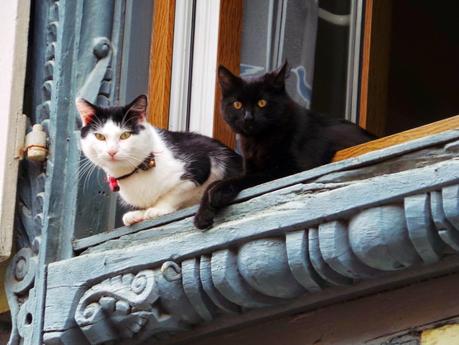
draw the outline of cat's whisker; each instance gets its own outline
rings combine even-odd
[[[102,119],[100,119],[100,118],[96,116],[97,117],[94,117],[93,121],[95,125],[95,127],[102,127],[103,125]]]
[[[134,117],[132,117],[130,118],[126,121],[124,121],[121,123],[121,127],[125,126],[126,125],[131,121],[133,121],[137,119]],[[123,116],[123,120],[124,120],[127,114],[126,114],[124,118]]]
[[[86,175],[83,185],[83,190],[85,190],[88,186],[88,184],[90,180],[91,175],[92,175],[97,167],[94,164],[90,169],[88,174]]]
[[[92,161],[86,160],[88,161],[82,163],[78,170],[78,178],[79,182],[83,181],[83,190],[85,190],[87,182],[89,179],[92,173],[92,172],[98,167],[91,162]]]
[[[78,167],[77,172],[79,174],[83,171],[87,169],[92,165],[94,164],[90,161],[85,161],[87,162],[84,162]]]
[[[102,189],[103,187],[103,183],[101,182],[106,182],[106,175],[104,174],[105,175],[104,178],[100,178],[100,173],[104,171],[100,169],[98,169],[96,175],[96,177],[97,187]]]
[[[90,172],[93,168],[93,166],[89,166],[85,168],[83,172],[82,170],[80,177],[79,175],[79,180],[80,182],[83,181],[83,185],[84,187],[84,182],[85,182],[87,177],[88,177],[89,174],[90,176]]]
[[[126,160],[130,160],[129,159],[133,160],[139,164],[143,163],[144,160],[142,159],[140,159],[136,157],[128,155],[127,157],[126,155]]]
[[[126,112],[123,117],[121,123],[120,127],[123,128],[125,127],[126,121],[125,121],[128,114],[128,112]]]
[[[137,168],[139,164],[135,164],[130,161],[127,159],[126,161],[133,169],[137,169]]]
[[[78,175],[79,176],[83,170],[93,164],[90,160],[86,159],[85,160],[81,160],[77,162],[74,163],[76,164],[72,164],[72,167],[76,167],[76,175]]]
[[[90,176],[91,176],[93,169],[91,169],[93,168],[89,169],[87,173],[85,175],[83,182],[83,188],[82,186],[83,191],[86,191],[88,181]]]
[[[83,159],[83,156],[80,160],[73,162],[70,164],[71,167],[78,166],[88,161],[88,159],[84,157]]]
[[[80,161],[78,162],[78,166],[77,168],[79,169],[84,166],[88,165],[90,162],[88,164],[88,161]]]
[[[87,164],[86,166],[82,167],[77,171],[78,179],[81,180],[85,173],[91,168],[91,164]]]
[[[80,166],[86,165],[89,164],[94,164],[88,159],[84,159],[80,160],[76,162],[74,162]]]

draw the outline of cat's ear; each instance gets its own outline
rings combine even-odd
[[[80,115],[83,127],[89,124],[92,120],[96,114],[96,107],[85,99],[78,97],[75,101],[76,107]]]
[[[218,69],[218,78],[222,91],[223,94],[225,94],[237,87],[241,86],[242,82],[241,78],[240,78],[236,76],[232,73],[225,67],[221,64]]]
[[[275,87],[278,88],[284,88],[285,86],[285,80],[289,77],[290,69],[287,60],[285,60],[285,62],[278,68],[274,70],[266,75],[267,80]]]
[[[145,120],[146,119],[146,115],[148,103],[147,96],[145,95],[140,95],[135,99],[128,105],[126,106],[127,110],[126,112],[130,112],[135,113],[137,117],[141,120]]]

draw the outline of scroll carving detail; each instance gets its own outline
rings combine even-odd
[[[135,275],[130,273],[120,275],[107,279],[87,290],[79,302],[76,311],[75,320],[91,344],[99,344],[114,340],[129,339],[134,337],[138,340],[143,339],[147,333],[151,337],[155,332],[181,330],[180,323],[170,316],[161,313],[159,308],[155,304],[159,298],[159,292],[155,278],[155,272],[151,270],[144,270]]]

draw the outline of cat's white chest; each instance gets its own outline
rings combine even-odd
[[[120,195],[125,202],[137,208],[148,208],[155,204],[161,196],[166,194],[179,183],[185,171],[184,167],[184,163],[172,157],[169,152],[163,152],[162,154],[158,154],[156,158],[156,166],[146,171],[139,170],[138,172],[127,178],[118,182],[120,187]]]

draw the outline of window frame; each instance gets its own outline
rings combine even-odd
[[[174,33],[176,0],[155,0],[153,14],[153,28],[151,33],[150,50],[149,83],[148,89],[149,107],[149,121],[154,125],[160,128],[168,128],[169,124],[169,110],[171,90],[171,81]]]
[[[157,127],[175,130],[188,130],[217,138],[231,147],[235,147],[235,136],[220,115],[220,91],[217,84],[216,70],[219,64],[224,64],[236,72],[239,72],[243,0],[197,0],[181,2],[158,0],[155,2],[154,19],[154,28],[152,32],[150,66],[150,83],[149,90],[151,122]],[[163,77],[154,77],[160,71]]]

